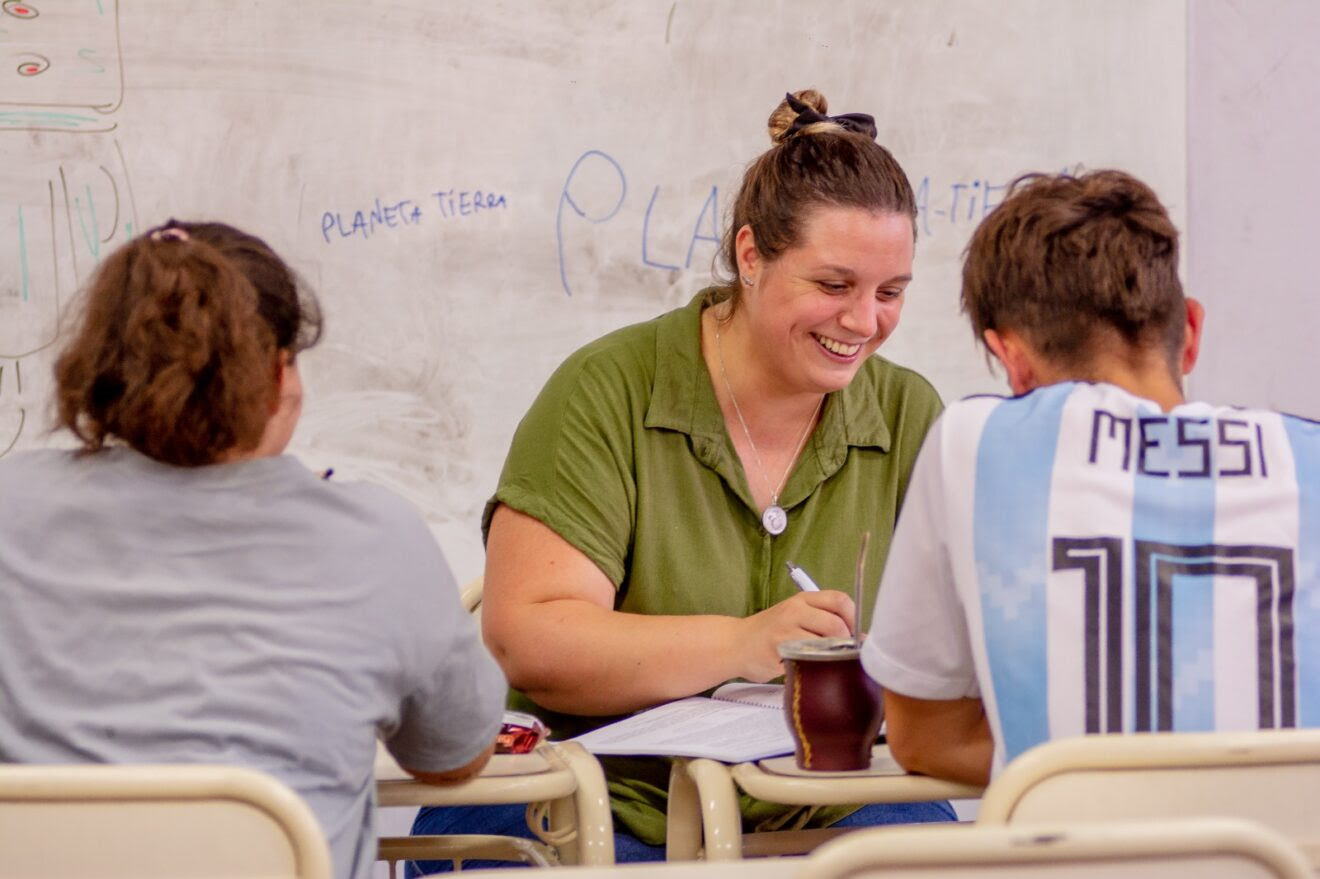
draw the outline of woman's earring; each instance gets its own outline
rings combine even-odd
[[[754,286],[754,281],[750,276],[743,275],[741,278],[743,284],[748,287]]]

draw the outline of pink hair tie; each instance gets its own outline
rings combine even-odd
[[[185,230],[175,227],[166,227],[152,232],[150,236],[151,240],[159,242],[168,240],[173,241],[185,242],[189,240],[189,236]]]

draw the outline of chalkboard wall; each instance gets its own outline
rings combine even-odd
[[[461,580],[480,572],[479,517],[518,419],[553,367],[575,347],[610,329],[680,306],[708,282],[727,210],[745,164],[768,146],[764,121],[785,90],[813,86],[829,95],[832,112],[868,111],[912,180],[921,205],[915,278],[899,331],[881,353],[924,372],[947,398],[999,388],[956,309],[959,257],[972,227],[1022,171],[1120,166],[1150,181],[1185,224],[1187,15],[1185,0],[891,0],[677,0],[518,2],[510,0],[355,2],[307,0],[257,4],[220,0],[9,0],[0,13],[0,451],[60,441],[47,434],[50,359],[66,304],[100,258],[139,230],[169,218],[228,220],[264,237],[302,272],[325,303],[328,337],[302,363],[309,398],[294,449],[309,465],[386,483],[411,498],[432,523]]]

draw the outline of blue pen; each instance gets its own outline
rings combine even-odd
[[[803,591],[814,592],[818,592],[819,588],[806,572],[805,570],[790,561],[785,561],[790,577],[798,588]]]

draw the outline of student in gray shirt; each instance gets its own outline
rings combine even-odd
[[[283,451],[299,416],[302,391],[295,356],[320,336],[320,314],[281,259],[263,242],[228,225],[171,222],[125,245],[106,260],[90,285],[84,313],[56,367],[59,422],[81,441],[81,449],[21,452],[0,461],[0,761],[23,763],[207,762],[252,766],[284,781],[308,801],[326,833],[338,877],[367,877],[375,857],[373,761],[377,737],[410,773],[431,783],[454,783],[479,772],[492,751],[506,692],[505,680],[463,609],[447,564],[425,524],[405,501],[379,487],[321,479]]]

